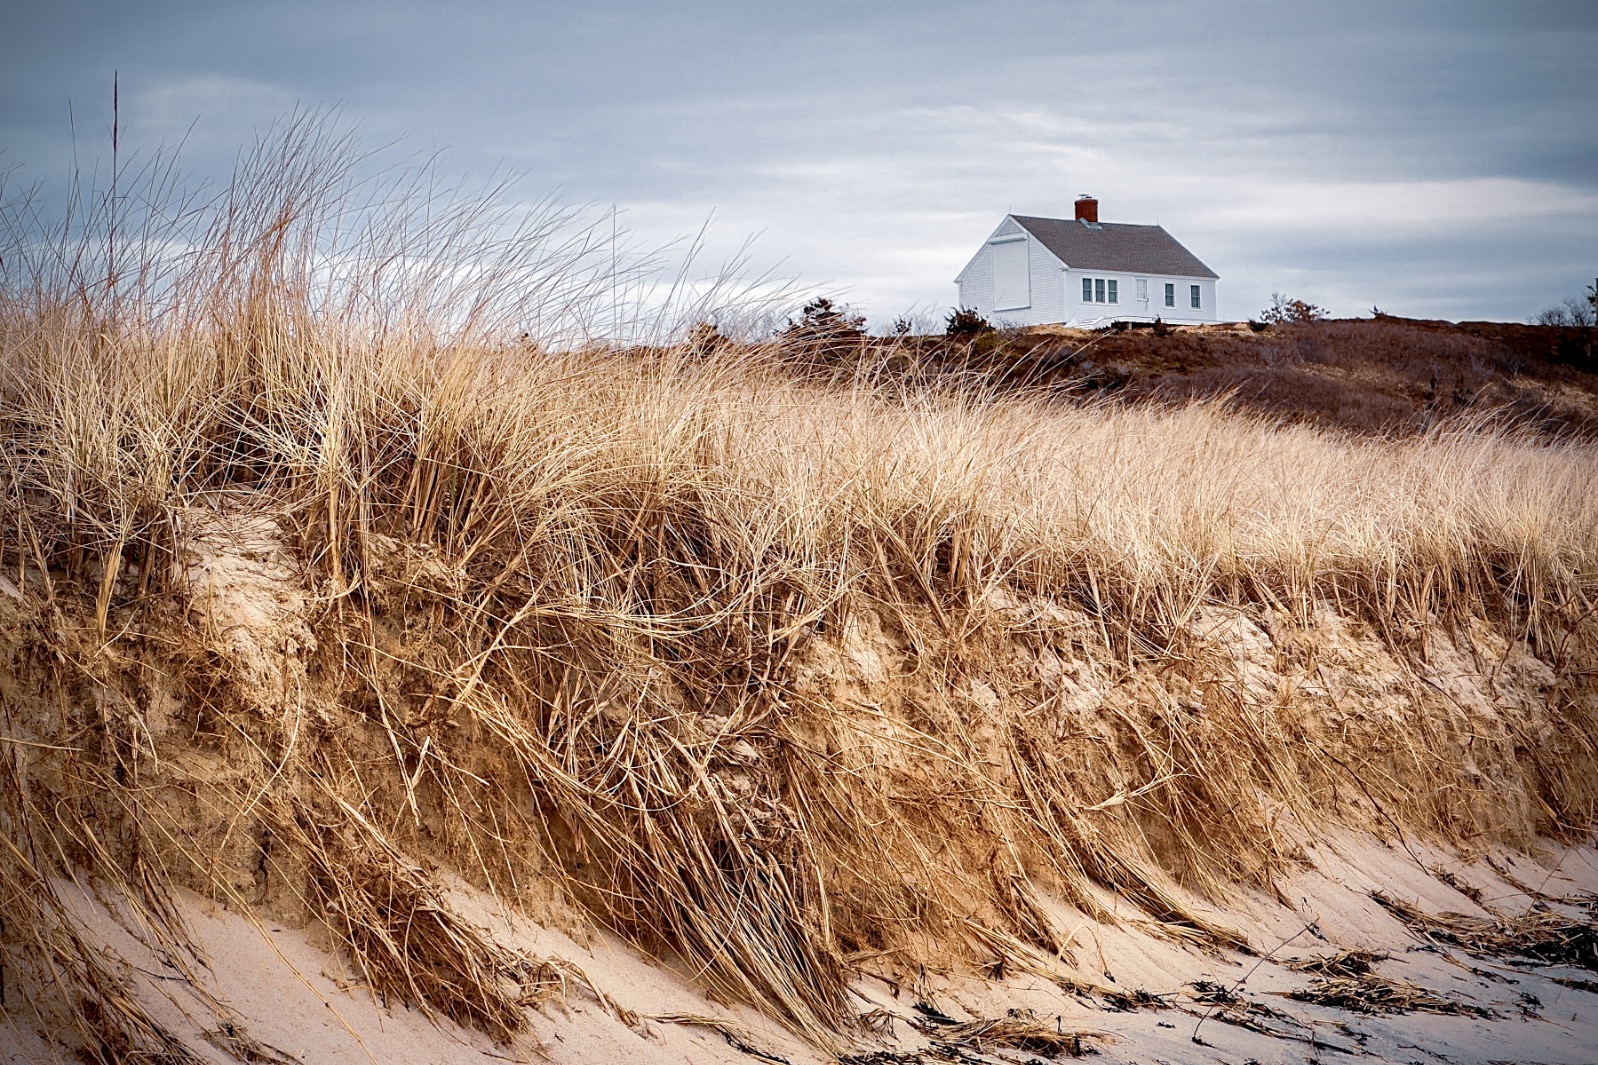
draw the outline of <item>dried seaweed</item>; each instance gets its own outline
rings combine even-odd
[[[1577,978],[1550,976],[1552,982],[1568,988],[1598,995],[1598,981],[1594,981]]]
[[[1172,1004],[1168,1000],[1168,995],[1156,994],[1140,988],[1123,992],[1105,989],[1099,992],[1099,997],[1107,1010],[1114,1012],[1131,1012],[1141,1009],[1170,1009]]]
[[[214,1030],[204,1033],[205,1040],[243,1065],[305,1065],[303,1059],[250,1036],[244,1026],[235,1020],[225,1020]]]
[[[1475,1005],[1444,997],[1419,986],[1366,973],[1358,976],[1319,977],[1313,980],[1309,987],[1288,992],[1287,997],[1297,1001],[1366,1014],[1393,1014],[1424,1013],[1467,1016],[1489,1019],[1495,1016],[1491,1011]]]
[[[1220,1022],[1280,1038],[1287,1037],[1264,1022],[1291,1020],[1285,1014],[1266,1005],[1237,994],[1238,984],[1230,987],[1211,980],[1200,979],[1189,984],[1193,989],[1193,1002],[1208,1007],[1200,1021],[1199,1027],[1211,1017]]]
[[[959,1022],[938,1011],[922,1010],[922,1019],[912,1021],[913,1026],[933,1040],[935,1050],[945,1053],[954,1050],[984,1053],[997,1049],[1014,1050],[1054,1058],[1061,1056],[1078,1057],[1096,1052],[1090,1042],[1105,1038],[1101,1032],[1066,1030],[1059,1019],[1051,1026],[1038,1020],[1030,1010],[1011,1010],[1006,1017]]]
[[[1288,962],[1286,967],[1293,971],[1329,977],[1359,977],[1372,973],[1374,964],[1388,959],[1389,955],[1358,949],[1353,949],[1332,954],[1309,957]]]
[[[1584,900],[1585,918],[1574,918],[1538,901],[1522,915],[1477,917],[1455,913],[1430,914],[1380,891],[1371,896],[1417,934],[1434,943],[1456,946],[1475,954],[1528,960],[1545,965],[1564,965],[1598,972],[1598,915],[1591,900]]]
[[[647,1019],[663,1023],[704,1028],[721,1035],[728,1045],[748,1056],[776,1065],[790,1065],[789,1060],[759,1047],[752,1033],[738,1025],[720,1018],[697,1014],[650,1014]]]

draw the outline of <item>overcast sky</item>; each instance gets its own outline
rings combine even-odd
[[[221,175],[240,146],[296,106],[338,104],[373,146],[401,137],[416,152],[442,148],[448,173],[483,176],[513,168],[526,195],[618,206],[623,226],[651,244],[696,231],[712,213],[711,258],[757,233],[753,263],[839,292],[880,322],[907,310],[943,313],[955,300],[953,277],[1006,212],[1068,216],[1075,193],[1097,194],[1104,221],[1160,223],[1219,274],[1222,317],[1255,315],[1277,288],[1350,316],[1382,310],[1421,317],[1523,319],[1598,277],[1598,1],[1580,0],[1319,2],[1205,2],[785,3],[391,3],[296,0],[121,3],[25,0],[8,8],[0,34],[0,165],[30,178],[60,178],[71,164],[70,100],[82,163],[107,140],[112,70],[121,72],[123,144],[145,148],[182,139],[187,170]]]

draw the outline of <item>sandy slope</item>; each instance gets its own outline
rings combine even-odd
[[[1294,1062],[1347,1059],[1463,1063],[1515,1062],[1582,1063],[1598,1060],[1598,993],[1558,984],[1553,978],[1590,979],[1593,974],[1487,958],[1422,942],[1369,896],[1375,890],[1405,899],[1430,912],[1483,913],[1470,898],[1418,868],[1417,861],[1445,871],[1500,912],[1519,912],[1532,902],[1511,880],[1553,896],[1598,890],[1598,849],[1549,850],[1537,860],[1505,853],[1465,866],[1417,845],[1389,846],[1351,836],[1325,842],[1313,854],[1314,865],[1283,886],[1284,903],[1254,896],[1224,915],[1254,942],[1280,944],[1263,957],[1199,950],[1130,926],[1081,926],[1070,946],[1104,992],[1153,995],[1153,1006],[1118,1011],[1106,994],[1070,993],[1042,976],[1011,973],[996,981],[927,972],[917,988],[891,978],[858,980],[854,988],[862,1014],[876,1009],[881,1035],[866,1035],[853,1052],[877,1062],[936,1058],[919,1002],[961,1021],[1022,1015],[1095,1036],[1084,1041],[1105,1062]],[[450,900],[507,945],[568,962],[614,1002],[608,1006],[574,981],[561,1002],[534,1012],[533,1035],[514,1047],[496,1046],[484,1036],[405,1008],[384,1008],[313,931],[255,922],[191,895],[183,896],[183,914],[209,965],[209,990],[236,1019],[230,1032],[196,1024],[208,1013],[200,997],[86,897],[77,896],[84,921],[129,962],[125,978],[155,1013],[209,1061],[481,1063],[509,1058],[600,1065],[626,1061],[743,1062],[781,1058],[794,1064],[828,1060],[750,1009],[711,1002],[681,973],[648,961],[614,938],[597,934],[587,944],[503,912],[491,898],[457,885]],[[1418,1013],[1372,1016],[1290,1000],[1285,994],[1308,984],[1287,962],[1354,947],[1384,953],[1376,972],[1492,1012],[1491,1019]],[[0,1031],[1,1062],[57,1060],[25,1018],[13,1014]],[[1035,1055],[977,1044],[963,1049],[967,1060],[1035,1060]],[[1204,1002],[1203,980],[1222,987],[1240,1004],[1229,1007]]]

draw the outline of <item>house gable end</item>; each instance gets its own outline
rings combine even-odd
[[[1018,221],[1016,216],[1007,215],[982,244],[954,279],[957,284],[964,282],[971,269],[994,242],[1007,237],[1025,237],[1030,235],[1029,230]],[[1059,256],[1046,245],[1040,245],[1049,255],[1058,260]],[[1066,265],[1061,259],[1060,264],[1062,268]]]

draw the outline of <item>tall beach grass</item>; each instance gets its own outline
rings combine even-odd
[[[396,930],[448,907],[405,856],[427,855],[515,903],[551,889],[582,913],[825,1044],[853,1027],[847,983],[864,958],[991,957],[1073,980],[1058,906],[1109,921],[1114,894],[1178,937],[1239,942],[1192,899],[1272,883],[1300,853],[1282,823],[1405,827],[1458,843],[1588,834],[1598,810],[1593,691],[1598,455],[1591,446],[1515,432],[1482,417],[1402,438],[1338,434],[1201,404],[1130,407],[873,375],[797,373],[777,340],[736,340],[708,353],[678,339],[704,304],[662,316],[653,344],[615,345],[590,328],[611,297],[590,237],[557,210],[514,225],[478,204],[368,197],[338,164],[350,146],[310,124],[248,155],[229,189],[120,244],[129,265],[103,271],[104,225],[50,230],[13,201],[0,304],[0,562],[29,604],[34,643],[54,647],[57,718],[12,710],[5,823],[13,886],[71,874],[118,883],[158,921],[171,883],[325,920],[392,993],[510,1038],[529,989],[508,960],[441,916],[407,955]],[[1481,624],[1545,661],[1555,676],[1542,717],[1481,719],[1415,680],[1388,713],[1330,725],[1315,715],[1337,692],[1254,691],[1203,627],[1222,617],[1283,617],[1309,631],[1328,611],[1419,671],[1427,640]],[[192,560],[221,529],[272,560],[313,640],[274,649],[275,688],[254,683],[224,634],[204,628]],[[1043,646],[1093,673],[1085,704],[1015,664]],[[239,837],[262,840],[260,899],[220,872]],[[188,744],[227,752],[229,773],[210,780],[170,755]],[[80,829],[85,811],[121,828],[122,854],[98,856]],[[196,724],[185,732],[152,725],[162,684]],[[124,1039],[150,1042],[147,1022],[127,1013]]]

